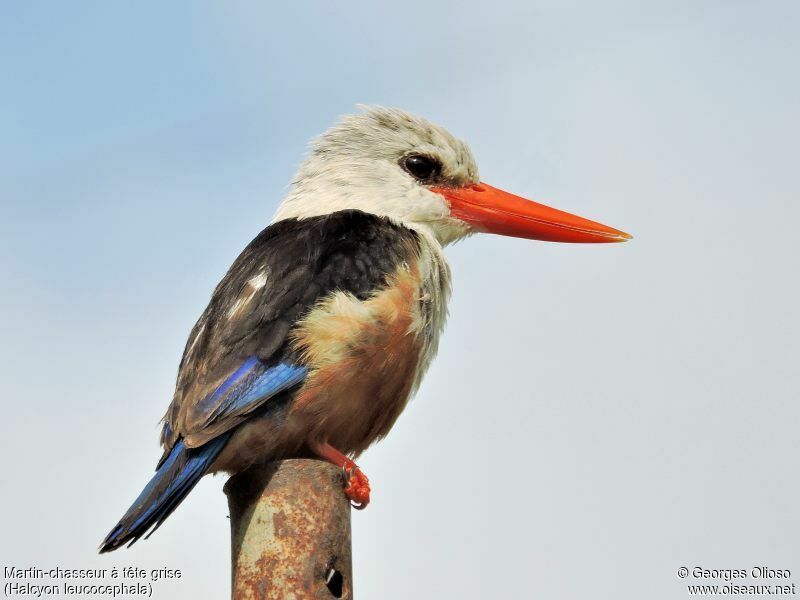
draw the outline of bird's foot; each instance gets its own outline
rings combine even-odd
[[[351,506],[356,509],[361,510],[370,503],[370,488],[368,479],[354,461],[326,442],[324,443],[311,443],[310,448],[316,455],[341,468],[345,483],[344,493],[351,502]]]
[[[358,510],[363,510],[370,502],[370,491],[369,481],[366,475],[354,464],[350,469],[343,467],[343,475],[347,484],[344,490],[345,495],[351,500],[351,506]]]

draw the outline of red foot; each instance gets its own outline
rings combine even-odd
[[[344,490],[345,495],[351,500],[353,507],[359,510],[363,509],[370,503],[370,488],[368,478],[356,465],[348,471],[349,476],[347,480],[347,485]]]
[[[355,463],[349,458],[331,445],[327,443],[313,443],[311,446],[312,451],[320,457],[342,468],[344,477],[347,484],[344,490],[345,495],[350,499],[353,507],[360,510],[366,507],[370,501],[370,488],[368,479]]]

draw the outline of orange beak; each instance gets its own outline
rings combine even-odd
[[[449,202],[452,216],[467,223],[476,230],[486,232],[515,237],[547,241],[582,243],[596,243],[623,242],[633,238],[629,234],[587,219],[534,202],[482,183],[453,188],[437,187],[431,190],[441,195]]]

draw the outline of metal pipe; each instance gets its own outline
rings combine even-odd
[[[253,467],[230,478],[224,487],[230,510],[232,545],[232,600],[326,599],[339,598],[352,600],[351,527],[349,501],[344,494],[341,469],[325,462],[313,459],[292,459]]]

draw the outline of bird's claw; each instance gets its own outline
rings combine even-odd
[[[364,473],[356,466],[349,469],[343,466],[343,476],[347,485],[344,489],[345,495],[350,499],[352,507],[358,510],[363,510],[370,503],[370,488],[368,479]]]

